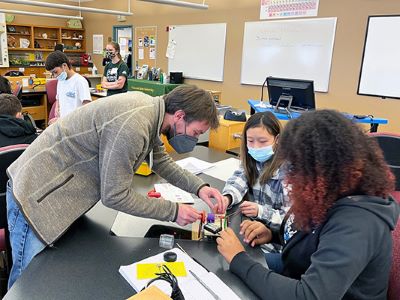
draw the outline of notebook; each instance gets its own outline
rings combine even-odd
[[[190,274],[189,270],[196,274],[221,300],[241,300],[226,284],[213,273],[208,271],[207,270],[178,248],[174,248],[130,265],[120,267],[119,272],[137,292],[141,291],[148,283],[149,279],[138,279],[138,265],[159,263],[158,264],[164,263],[163,256],[165,252],[170,251],[177,253],[177,262],[183,262],[186,272],[186,276],[177,276],[178,284],[182,292],[186,299],[196,300],[213,299],[215,298],[209,293],[205,287],[201,284]],[[155,285],[162,291],[168,295],[171,295],[171,288],[167,282],[163,281],[157,281],[150,285]],[[143,267],[139,267],[140,270]]]

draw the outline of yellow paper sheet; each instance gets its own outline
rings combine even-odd
[[[164,272],[162,268],[162,265],[166,265],[170,270],[176,277],[183,277],[187,276],[186,268],[185,267],[184,262],[162,262],[158,263],[147,263],[137,264],[137,279],[141,280],[142,279],[150,279],[155,278],[158,276],[154,273],[160,273]]]

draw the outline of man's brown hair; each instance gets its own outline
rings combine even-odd
[[[0,115],[7,115],[15,117],[18,113],[22,111],[22,106],[20,100],[15,96],[11,94],[0,94]]]
[[[182,85],[173,90],[164,97],[166,108],[166,113],[173,114],[180,109],[186,113],[184,118],[189,124],[193,121],[206,121],[209,125],[211,129],[215,129],[219,127],[218,112],[215,103],[210,93],[193,85]]]

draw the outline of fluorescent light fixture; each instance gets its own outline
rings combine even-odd
[[[3,13],[15,14],[28,15],[38,16],[47,17],[59,18],[72,19],[76,19],[83,20],[83,17],[79,16],[75,16],[61,15],[48,13],[32,12],[15,10],[1,9],[0,7],[0,12]]]
[[[133,14],[130,10],[130,0],[128,0],[128,12],[118,11],[106,9],[93,8],[89,7],[84,7],[71,5],[59,4],[57,3],[43,2],[27,0],[0,0],[0,2],[17,4],[33,6],[37,6],[49,8],[54,8],[70,10],[74,10],[78,11],[96,13],[100,13],[116,15],[132,16]]]
[[[174,0],[138,0],[140,1],[157,3],[161,4],[165,4],[169,5],[185,7],[191,8],[202,9],[208,9],[208,5],[203,3],[204,4],[201,4],[189,2]]]

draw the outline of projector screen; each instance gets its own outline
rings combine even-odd
[[[393,98],[400,98],[400,61],[399,57],[400,41],[400,16],[369,16],[368,22],[359,82],[358,89],[358,94],[364,95]]]

